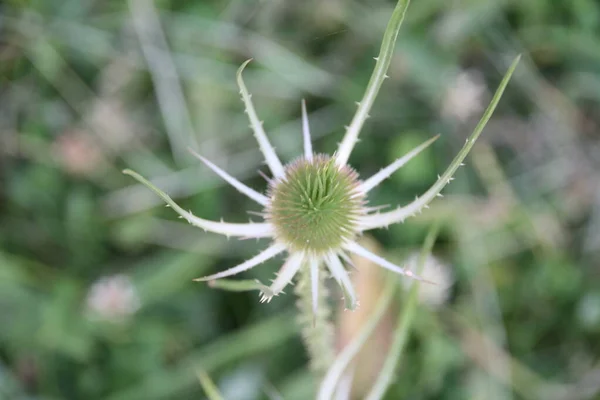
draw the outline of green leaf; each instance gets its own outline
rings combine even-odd
[[[336,156],[336,161],[339,166],[346,164],[352,150],[358,139],[359,134],[379,91],[383,82],[387,76],[386,73],[391,62],[398,33],[404,19],[405,14],[410,2],[409,0],[399,0],[387,25],[382,41],[379,54],[376,60],[376,64],[362,99],[341,143],[340,144]]]
[[[386,226],[403,221],[407,218],[414,215],[428,205],[443,189],[449,182],[453,180],[453,176],[468,154],[492,115],[515,69],[521,57],[519,54],[514,60],[502,80],[491,101],[479,122],[463,147],[455,157],[444,173],[437,180],[423,195],[412,202],[393,211],[380,213],[367,216],[363,219],[365,230]]]

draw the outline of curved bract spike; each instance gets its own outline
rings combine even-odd
[[[195,216],[182,208],[168,195],[142,176],[131,170],[127,169],[122,172],[132,177],[153,191],[159,196],[177,213],[191,224],[211,232],[229,236],[233,236],[249,238],[253,238],[272,237],[274,232],[270,223],[229,223],[206,220]]]
[[[239,181],[217,166],[190,148],[187,148],[193,156],[197,158],[201,161],[209,168],[227,182],[239,191],[258,203],[266,207],[269,201],[267,197],[251,188]]]
[[[304,255],[301,253],[292,253],[285,262],[279,271],[276,278],[270,287],[268,292],[262,292],[261,302],[269,302],[273,296],[280,294],[287,285],[293,278],[301,267],[303,262]]]
[[[430,203],[453,178],[454,173],[461,165],[489,120],[497,105],[521,57],[519,54],[512,63],[501,82],[484,114],[463,147],[451,163],[447,169],[438,179],[423,195],[407,205],[399,208],[393,211],[362,217],[360,222],[362,230],[366,230],[388,226],[394,223],[400,222],[420,211]]]
[[[262,123],[258,118],[252,102],[251,97],[246,87],[241,74],[247,65],[253,59],[249,59],[241,65],[237,72],[237,81],[244,104],[254,133],[260,148],[271,171],[276,178],[280,178],[284,176],[284,169],[282,164],[276,154],[274,149],[270,143],[263,128]]]
[[[396,39],[410,1],[408,0],[399,0],[394,10],[386,28],[375,67],[372,74],[363,97],[358,106],[358,108],[335,155],[337,165],[342,166],[346,164],[353,149],[358,139],[358,136],[363,125],[374,102],[380,88],[386,76],[386,72],[390,64],[393,55]]]
[[[306,107],[306,103],[303,98],[301,106],[302,110],[302,125],[303,135],[304,153],[306,160],[312,160],[313,153],[312,150],[312,144],[311,140],[309,124]]]
[[[257,255],[246,261],[236,266],[212,275],[194,279],[194,281],[209,281],[226,277],[231,276],[250,269],[274,257],[285,250],[285,246],[281,244],[275,243]]]
[[[344,292],[345,307],[350,310],[355,310],[358,305],[357,297],[348,273],[336,254],[330,253],[325,257],[325,262],[333,276]]]
[[[382,169],[377,173],[359,185],[358,190],[367,193],[392,174],[407,163],[439,138],[439,134],[430,139],[418,146],[388,166]]]

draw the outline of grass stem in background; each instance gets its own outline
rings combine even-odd
[[[368,400],[377,400],[383,398],[386,391],[391,384],[398,364],[401,358],[410,330],[418,302],[418,290],[421,283],[414,279],[411,284],[409,292],[405,299],[395,331],[394,338],[381,371],[378,376],[376,381],[366,398]],[[420,253],[417,265],[417,274],[421,274],[428,256],[431,252],[439,231],[439,223],[435,223],[430,229],[426,237]]]

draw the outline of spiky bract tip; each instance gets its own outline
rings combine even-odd
[[[358,176],[355,171],[346,166],[340,167],[336,165],[335,160],[326,155],[318,155],[309,160],[303,157],[285,166],[285,177],[272,183],[270,190],[270,203],[267,209],[267,215],[274,228],[276,238],[294,250],[320,254],[341,248],[344,242],[353,238],[357,232],[357,219],[364,214],[364,195],[358,189]]]

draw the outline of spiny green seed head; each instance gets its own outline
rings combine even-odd
[[[275,229],[276,237],[295,250],[322,253],[339,248],[345,240],[352,239],[357,232],[356,219],[364,213],[363,208],[364,196],[357,191],[358,181],[357,174],[349,167],[338,167],[333,159],[325,155],[317,155],[311,160],[301,158],[286,166],[284,179],[275,182],[270,189],[270,204],[267,211],[268,217]]]

